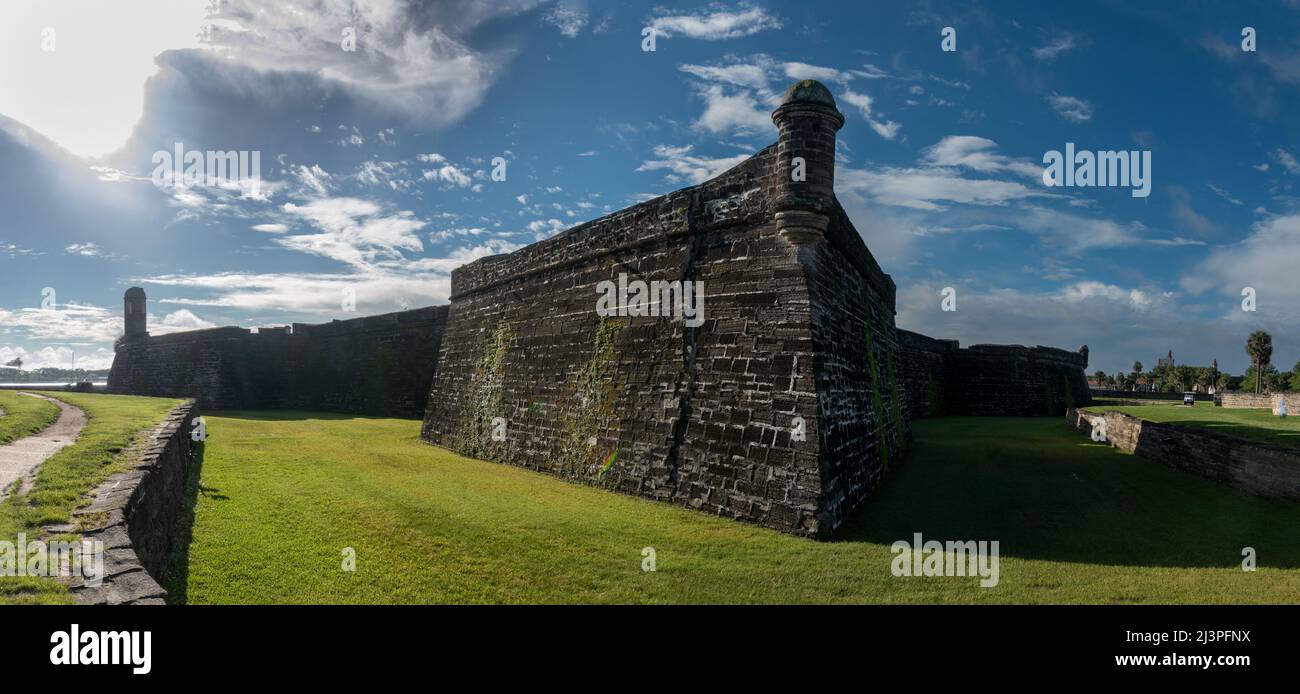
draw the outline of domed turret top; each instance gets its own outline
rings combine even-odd
[[[820,82],[815,80],[801,80],[791,85],[786,91],[782,101],[782,105],[790,104],[796,102],[823,104],[832,108],[836,108],[836,103],[829,89]]]

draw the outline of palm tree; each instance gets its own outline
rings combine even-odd
[[[1134,362],[1132,372],[1134,389],[1139,384],[1143,370],[1143,365],[1139,360]]]
[[[1262,393],[1264,379],[1261,372],[1263,367],[1270,362],[1273,347],[1271,337],[1266,331],[1258,330],[1251,333],[1248,338],[1245,349],[1252,360],[1255,370],[1255,381],[1256,393]]]

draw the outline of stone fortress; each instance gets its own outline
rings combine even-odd
[[[422,439],[469,456],[497,461],[812,537],[828,537],[903,458],[911,440],[910,419],[937,414],[1063,415],[1067,408],[1088,404],[1087,353],[1040,347],[976,345],[968,348],[895,328],[895,284],[877,263],[833,194],[836,134],[844,121],[829,91],[815,80],[793,84],[773,116],[779,141],[712,180],[627,208],[508,254],[482,258],[453,271],[450,305],[322,324],[256,331],[227,327],[150,338],[146,332],[144,291],[133,287],[126,295],[126,334],[118,343],[109,392],[196,397],[203,409],[308,409],[391,416],[423,416]],[[704,298],[702,321],[686,321],[669,310],[626,310],[617,315],[597,311],[601,284],[639,281],[658,287],[701,286]],[[650,301],[668,304],[682,296],[666,292]]]

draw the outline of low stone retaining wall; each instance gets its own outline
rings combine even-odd
[[[1300,393],[1264,394],[1242,393],[1224,393],[1215,397],[1215,405],[1227,408],[1248,408],[1275,409],[1278,399],[1285,399],[1288,413],[1300,414]]]
[[[1095,398],[1118,399],[1145,401],[1152,403],[1159,403],[1165,401],[1182,402],[1183,396],[1182,392],[1157,392],[1129,391],[1102,389],[1091,389],[1091,395]],[[1215,396],[1199,392],[1194,395],[1196,402],[1211,402],[1215,400]]]
[[[105,552],[105,577],[100,586],[89,587],[77,582],[69,587],[79,604],[163,604],[167,593],[161,585],[173,545],[177,519],[182,509],[185,492],[194,467],[196,443],[190,437],[190,421],[200,414],[195,400],[189,400],[170,411],[165,419],[140,442],[135,443],[129,453],[138,456],[138,463],[131,469],[112,476],[96,490],[94,502],[74,513],[74,524],[81,527],[84,540],[104,542]]]
[[[1097,419],[1104,419],[1106,437],[1111,446],[1147,458],[1176,469],[1184,470],[1259,496],[1300,501],[1300,451],[1265,445],[1217,434],[1174,425],[1150,422],[1118,411],[1110,411],[1100,414],[1071,409],[1066,414],[1066,425],[1090,434]]]

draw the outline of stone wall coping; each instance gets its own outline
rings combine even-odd
[[[188,400],[170,410],[160,423],[121,455],[136,455],[135,464],[129,469],[111,476],[94,491],[92,503],[73,512],[73,525],[80,528],[83,541],[103,541],[105,551],[105,576],[101,584],[95,587],[86,586],[80,577],[69,583],[69,590],[75,597],[78,604],[164,604],[167,593],[159,582],[159,576],[152,575],[143,565],[132,542],[130,530],[133,517],[142,504],[169,503],[170,499],[148,498],[141,493],[141,484],[159,469],[161,454],[175,436],[187,436],[186,421],[199,414],[195,400]],[[46,527],[47,532],[67,532],[67,526]]]

